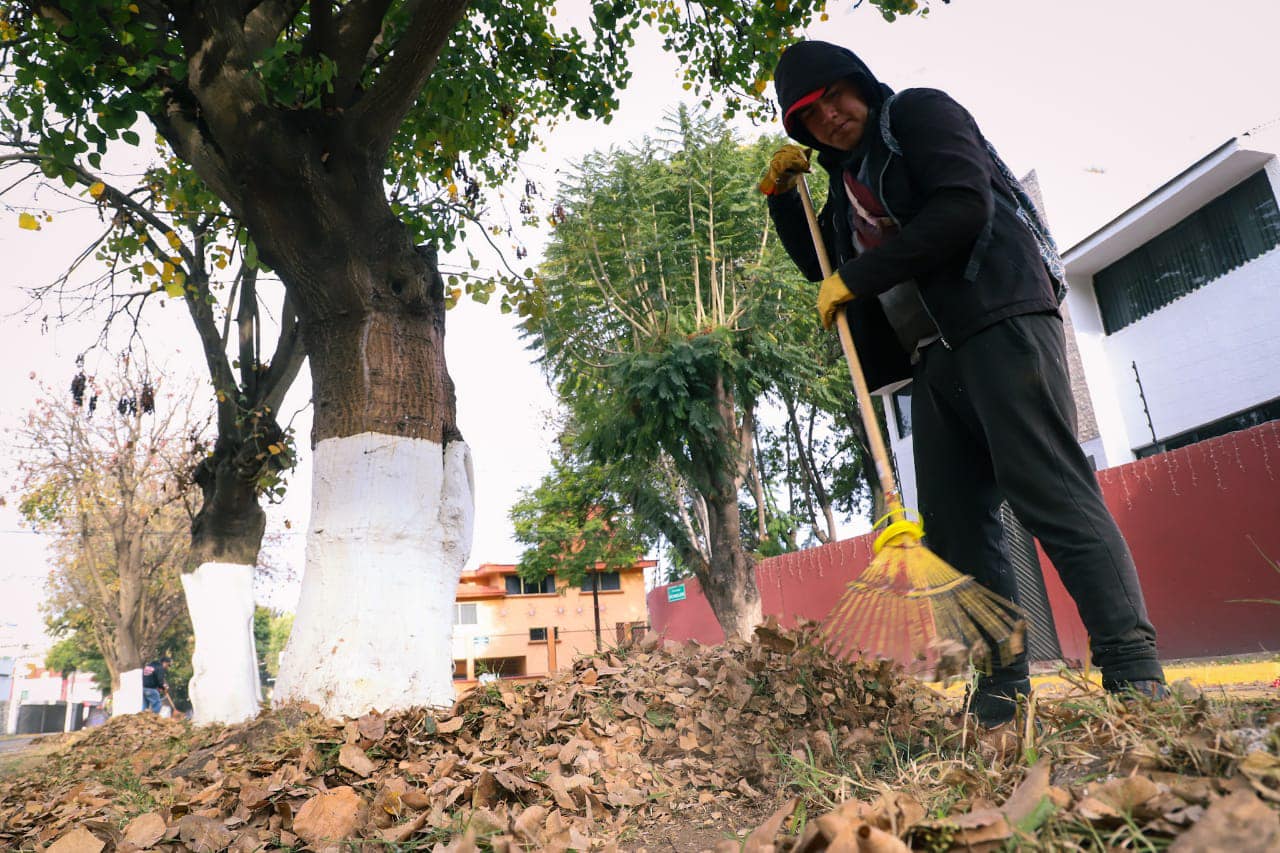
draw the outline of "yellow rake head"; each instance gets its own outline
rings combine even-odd
[[[893,500],[885,517],[876,523],[886,525],[873,543],[874,556],[867,568],[848,584],[843,596],[822,623],[821,631],[832,654],[839,656],[857,655],[892,658],[911,668],[926,662],[940,641],[954,641],[984,658],[984,650],[997,649],[1005,663],[1021,651],[1022,614],[1015,605],[984,588],[971,577],[957,571],[923,545],[923,525],[907,517],[907,511]]]

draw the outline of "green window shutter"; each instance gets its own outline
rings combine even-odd
[[[1099,272],[1093,279],[1106,334],[1112,334],[1280,245],[1280,208],[1265,171],[1259,171],[1183,220]]]

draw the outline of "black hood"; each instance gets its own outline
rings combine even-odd
[[[783,118],[796,102],[810,93],[845,78],[858,89],[869,109],[868,126],[872,127],[882,104],[893,93],[892,89],[880,82],[863,62],[850,50],[827,42],[806,40],[794,43],[783,51],[775,68],[774,77],[775,90]],[[830,154],[837,153],[823,146],[809,134],[802,122],[793,121],[787,131],[790,136],[805,145]]]

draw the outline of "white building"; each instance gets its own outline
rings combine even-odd
[[[1276,154],[1280,128],[1274,127],[1227,141],[1065,253],[1070,288],[1068,303],[1100,434],[1086,445],[1102,469],[1280,417],[1280,251],[1279,165]]]
[[[90,709],[101,704],[104,695],[90,673],[74,672],[64,678],[60,673],[45,669],[39,659],[29,658],[9,659],[8,691],[0,699],[8,700],[3,725],[3,733],[35,733],[55,731],[71,731],[84,725]]]

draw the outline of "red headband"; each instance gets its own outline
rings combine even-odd
[[[825,86],[814,90],[805,95],[792,104],[783,117],[784,128],[791,132],[791,120],[793,116],[797,111],[809,106],[823,96],[826,92],[828,87]]]

